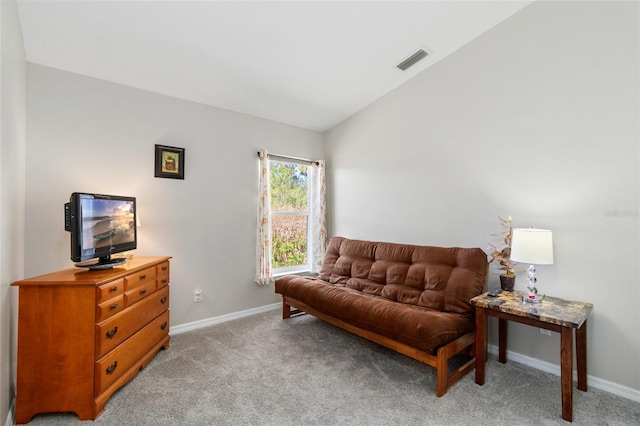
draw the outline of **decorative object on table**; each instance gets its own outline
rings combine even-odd
[[[511,252],[511,259],[520,262],[529,263],[528,274],[529,285],[527,286],[528,294],[524,301],[532,303],[539,303],[545,295],[539,296],[535,285],[537,281],[535,274],[536,270],[534,265],[546,265],[553,264],[553,252],[552,233],[550,230],[530,228],[528,229],[513,229]]]
[[[173,147],[155,144],[155,177],[179,179],[184,179],[185,149],[183,148]]]
[[[514,267],[516,263],[513,262],[511,258],[512,228],[512,219],[509,215],[506,220],[498,215],[503,230],[502,232],[490,235],[493,236],[500,237],[500,242],[497,244],[489,244],[492,251],[490,254],[491,258],[490,263],[497,261],[499,264],[498,270],[505,271],[500,275],[501,289],[507,291],[513,291],[515,280],[515,272]]]

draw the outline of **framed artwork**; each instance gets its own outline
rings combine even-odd
[[[183,148],[173,147],[155,144],[155,177],[179,179],[184,179],[184,165],[185,149]]]

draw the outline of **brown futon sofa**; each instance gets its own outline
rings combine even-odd
[[[441,397],[451,385],[474,368],[474,358],[469,360],[450,374],[448,370],[448,359],[459,353],[475,355],[474,310],[469,301],[484,291],[487,279],[488,265],[486,254],[480,248],[448,248],[352,240],[335,236],[330,242],[317,278],[290,275],[277,278],[274,290],[283,296],[283,318],[289,318],[293,308],[313,315],[320,319],[437,368],[436,394]]]

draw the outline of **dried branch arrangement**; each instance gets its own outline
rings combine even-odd
[[[506,220],[498,215],[502,229],[502,232],[496,233],[490,235],[499,238],[499,243],[489,245],[491,259],[489,263],[496,261],[499,263],[498,269],[502,271],[504,275],[511,276],[515,276],[515,271],[514,267],[516,263],[511,261],[510,256],[511,252],[512,230],[512,219],[509,215]]]

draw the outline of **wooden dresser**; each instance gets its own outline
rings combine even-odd
[[[169,347],[169,289],[170,257],[133,257],[121,266],[106,270],[69,269],[15,282],[11,285],[19,287],[18,336],[16,406],[16,424],[28,423],[35,414],[50,412],[75,412],[81,420],[95,420],[104,410],[106,402],[114,392],[136,376],[139,370],[145,367],[160,349]]]

